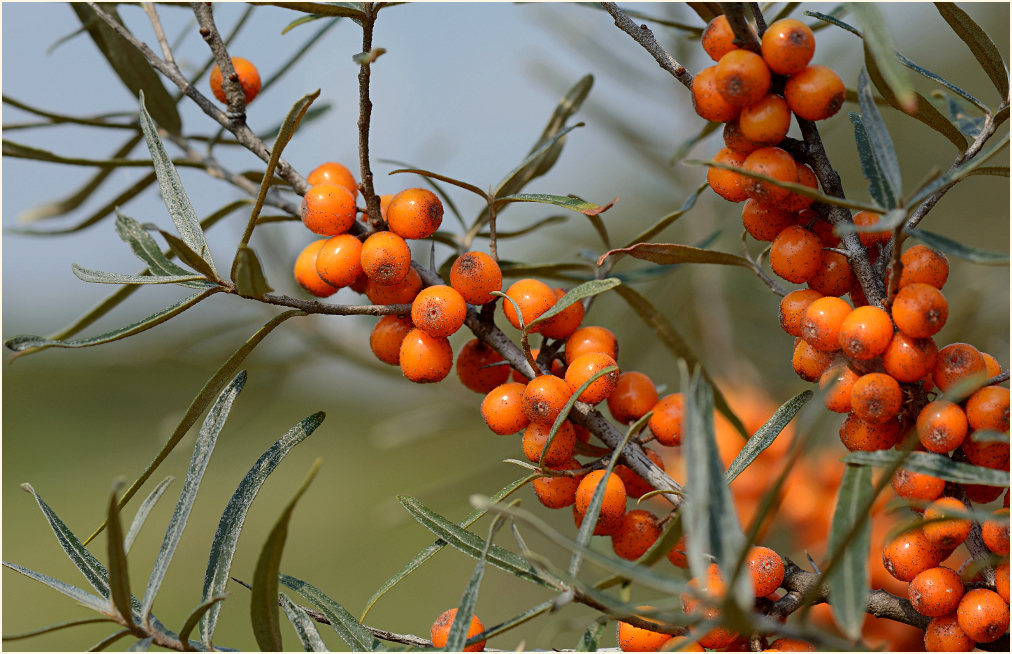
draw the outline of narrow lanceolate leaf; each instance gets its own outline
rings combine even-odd
[[[362,11],[349,6],[348,3],[326,3],[304,2],[253,2],[252,5],[267,5],[280,7],[300,12],[322,16],[346,17],[361,20],[366,16]]]
[[[146,110],[143,93],[141,93],[139,119],[157,176],[162,198],[182,240],[215,271],[214,262],[201,227],[176,170],[157,133],[157,128]]]
[[[729,484],[755,460],[764,450],[770,446],[786,426],[801,409],[814,395],[811,390],[804,390],[783,404],[765,424],[749,439],[729,466],[725,474],[725,481]]]
[[[124,629],[114,633],[106,637],[88,649],[89,652],[99,651],[103,651],[122,638],[130,634],[129,630]]]
[[[111,495],[108,510],[108,520],[109,530],[107,535],[108,547],[109,574],[108,579],[111,599],[114,608],[125,621],[128,628],[133,626],[131,598],[127,559],[123,544],[124,538],[117,499],[115,490]]]
[[[480,188],[470,183],[443,175],[434,172],[416,168],[404,168],[391,171],[390,175],[401,173],[412,173],[421,175],[427,178],[436,179],[450,184],[469,191],[488,201],[488,194]]]
[[[281,34],[283,35],[295,28],[302,25],[326,17],[319,15],[307,15],[294,20],[288,24],[285,28],[282,29]]]
[[[4,560],[3,565],[30,578],[40,582],[76,601],[86,607],[98,612],[103,613],[108,610],[108,600],[97,596],[79,587],[71,585],[30,569]]]
[[[503,516],[497,516],[489,530],[489,534],[475,567],[459,603],[457,612],[447,637],[445,648],[448,651],[463,651],[474,612],[489,550],[496,533],[504,521]]]
[[[902,467],[908,470],[937,477],[954,483],[1009,487],[1010,481],[1008,472],[954,461],[945,456],[924,452],[910,452],[902,462]],[[843,458],[843,462],[887,468],[895,465],[897,460],[905,454],[901,452],[889,450],[887,451],[861,452],[850,452]]]
[[[593,652],[597,651],[600,644],[601,637],[604,631],[606,622],[600,619],[594,621],[585,631],[580,640],[575,650],[578,652]]]
[[[308,600],[325,615],[337,633],[352,651],[381,651],[385,650],[382,644],[350,613],[342,606],[313,585],[301,580],[282,573],[279,578],[281,584],[295,592],[299,593]]]
[[[179,638],[180,642],[188,643],[190,634],[193,630],[203,618],[207,611],[216,606],[227,598],[223,596],[218,596],[203,602],[190,613],[179,633]]]
[[[944,3],[936,2],[935,6],[943,18],[969,48],[998,91],[1002,99],[1006,99],[1009,94],[1009,76],[1008,69],[997,47],[984,30],[964,11],[954,3]]]
[[[237,293],[244,297],[261,298],[273,290],[268,284],[259,259],[253,249],[247,246],[241,246],[238,250],[233,263],[232,279],[236,286]]]
[[[141,320],[104,334],[86,338],[60,340],[31,335],[19,335],[7,340],[4,344],[8,349],[17,352],[32,348],[41,350],[52,347],[71,348],[89,347],[122,339],[140,333],[165,322],[214,294],[223,290],[218,287],[213,287],[183,300],[149,316]]]
[[[151,224],[145,224],[144,227],[149,227],[158,231],[168,244],[172,252],[183,262],[204,276],[210,281],[218,281],[219,278],[214,268],[212,263],[208,263],[202,256],[195,251],[182,239],[166,231],[162,230]]]
[[[523,202],[546,204],[557,206],[590,216],[596,216],[606,211],[613,206],[617,198],[606,205],[598,205],[574,196],[565,196],[545,194],[515,194],[496,198],[495,203],[497,208],[508,203]]]
[[[1000,265],[1005,266],[1009,265],[1009,254],[983,250],[965,245],[947,237],[928,231],[917,228],[911,228],[903,230],[909,235],[922,241],[933,249],[940,250],[948,255],[969,261],[973,263],[984,265]]]
[[[534,326],[543,322],[560,313],[573,304],[586,298],[598,295],[612,289],[621,284],[619,279],[613,277],[604,279],[588,281],[568,291],[563,297],[558,299],[550,309],[525,326],[528,331]]]
[[[927,78],[940,84],[964,98],[984,112],[989,113],[989,109],[985,104],[965,90],[953,84],[936,73],[921,66],[906,57],[902,54],[897,52],[897,57],[905,66]]]
[[[694,207],[701,193],[709,188],[709,182],[704,182],[690,195],[686,199],[680,207],[675,211],[663,217],[649,228],[635,237],[627,243],[626,247],[630,247],[638,243],[650,241],[651,239]]]
[[[88,618],[68,621],[54,624],[27,632],[5,635],[1,639],[5,642],[26,639],[60,630],[90,624],[109,622],[115,622],[112,618],[101,617],[97,618]]]
[[[971,174],[1003,149],[1009,144],[1010,134],[1006,133],[1000,138],[991,144],[988,148],[960,166],[956,166],[929,184],[925,185],[908,200],[907,206],[915,206],[939,190],[948,186]]]
[[[323,421],[325,414],[319,411],[304,419],[287,432],[262,454],[240,482],[224,510],[214,537],[205,575],[202,597],[205,602],[216,596],[224,595],[234,554],[247,512],[263,484],[281,461],[294,447],[305,440]],[[201,622],[200,633],[203,644],[209,649],[221,607],[213,605]]]
[[[897,207],[897,200],[873,154],[862,116],[854,112],[850,112],[849,117],[853,126],[855,139],[863,174],[869,183],[869,193],[874,201],[884,207]]]
[[[439,539],[415,555],[403,568],[381,585],[377,591],[367,601],[361,617],[362,621],[379,599],[394,586],[447,545],[446,541]],[[532,474],[516,480],[507,485],[489,499],[492,504],[498,503],[511,495],[517,490],[540,475]],[[479,509],[471,512],[466,518],[457,525],[461,528],[466,528],[485,515],[487,511]]]
[[[151,493],[147,496],[138,509],[127,533],[123,541],[123,546],[124,552],[129,552],[131,547],[150,512],[174,479],[174,476],[168,476],[153,489]]]
[[[245,384],[246,376],[244,371],[238,374],[221,393],[210,410],[198,434],[182,489],[147,584],[142,605],[142,619],[147,617],[159,590],[186,524],[202,479],[220,432],[229,414],[234,401]]]
[[[600,267],[606,259],[615,254],[620,253],[626,254],[635,258],[666,265],[685,263],[703,263],[738,266],[752,269],[754,265],[746,259],[736,255],[679,244],[669,243],[640,243],[630,247],[613,250],[601,255],[597,262]]]
[[[870,543],[870,520],[866,509],[873,493],[872,468],[864,466],[847,465],[839,490],[829,537],[828,549],[836,562],[827,579],[832,599],[833,614],[838,626],[853,641],[860,637],[869,592],[868,579],[868,559]],[[857,533],[846,543],[847,537],[860,522]]]
[[[859,103],[861,108],[863,123],[872,155],[876,164],[877,173],[882,176],[884,183],[887,187],[894,203],[885,206],[889,209],[895,207],[895,201],[902,193],[902,183],[898,160],[893,143],[885,124],[874,102],[866,71],[862,70],[859,75],[858,86]]]
[[[865,45],[870,51],[882,73],[883,77],[904,110],[909,114],[917,108],[917,100],[910,77],[905,68],[896,57],[895,48],[887,28],[888,24],[878,7],[873,4],[863,3],[847,3],[848,9],[863,29]]]
[[[305,651],[310,652],[320,652],[329,651],[322,639],[312,619],[283,593],[280,596],[282,609],[295,630],[298,637]]]
[[[255,638],[262,651],[283,651],[280,631],[278,597],[279,593],[279,573],[281,557],[287,536],[289,522],[297,502],[305,492],[320,468],[323,459],[317,458],[309,473],[276,522],[261,550],[254,572],[251,593],[251,622]]]
[[[99,271],[84,268],[72,262],[72,272],[82,281],[94,283],[119,284],[177,284],[185,282],[204,281],[204,276],[196,274],[192,274],[176,276],[162,276],[127,274]]]
[[[121,239],[129,245],[136,256],[146,264],[151,274],[161,276],[184,276],[194,274],[193,271],[185,269],[168,259],[152,236],[148,232],[139,222],[117,211],[116,230]],[[206,283],[201,286],[206,288]]]
[[[153,641],[153,637],[147,637],[136,641],[132,646],[128,647],[126,651],[132,651],[145,652],[149,650],[150,646]]]

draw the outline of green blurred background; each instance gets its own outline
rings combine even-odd
[[[290,426],[318,409],[329,415],[319,430],[291,453],[265,485],[249,514],[232,571],[248,581],[266,533],[316,457],[325,459],[320,474],[295,511],[282,569],[314,583],[358,615],[371,592],[433,538],[396,503],[395,495],[410,495],[453,520],[466,515],[471,493],[490,495],[523,472],[502,459],[520,456],[515,439],[494,437],[480,421],[477,397],[452,377],[433,387],[407,384],[397,371],[373,362],[366,347],[374,319],[314,317],[291,320],[271,335],[247,361],[249,380],[221,437],[154,612],[175,629],[198,602],[210,542],[222,508],[253,460]],[[705,169],[670,163],[675,150],[702,127],[686,93],[600,11],[571,5],[417,4],[383,11],[374,43],[389,50],[374,68],[373,154],[462,178],[483,187],[494,183],[522,159],[564,91],[587,72],[596,82],[555,170],[525,189],[619,203],[603,216],[615,243],[622,243],[677,207],[705,178]],[[192,398],[227,356],[277,311],[232,297],[216,297],[163,327],[95,350],[52,350],[3,365],[3,558],[83,586],[32,500],[17,487],[27,480],[81,538],[100,524],[114,479],[134,479],[162,446]],[[109,218],[80,233],[54,238],[26,237],[9,230],[73,226],[147,171],[121,170],[80,211],[46,222],[23,225],[18,214],[76,190],[92,170],[7,158],[3,172],[3,336],[50,333],[71,322],[112,290],[75,280],[68,264],[130,273],[140,267],[113,233]],[[743,269],[679,267],[636,286],[664,311],[724,385],[761,387],[778,403],[808,386],[790,368],[791,340],[778,329],[775,297]],[[86,36],[79,36],[46,53],[48,46],[80,26],[66,5],[3,4],[3,94],[48,110],[84,114],[130,110],[134,104]],[[285,155],[304,174],[328,158],[355,166],[357,27],[344,20],[249,110],[253,127],[274,125],[297,97],[320,86],[332,111],[299,131]],[[985,267],[954,260],[946,290],[951,315],[937,342],[969,341],[1009,365],[1009,271],[1003,267]],[[928,4],[880,5],[899,51],[995,106],[995,92],[968,50]],[[437,613],[458,603],[474,561],[447,549],[380,601],[366,620],[370,625],[424,636]],[[973,177],[945,196],[922,227],[988,250],[1009,251],[1009,184],[1000,178]],[[623,369],[641,370],[672,391],[678,384],[676,363],[617,297],[602,296],[585,319],[619,334]],[[3,574],[3,634],[10,634],[89,614],[58,594],[7,570]],[[500,257],[528,262],[575,261],[602,248],[586,219],[574,214],[534,236],[500,243]],[[231,54],[252,58],[268,75],[321,23],[278,35],[295,13],[259,7],[241,32]],[[740,209],[706,192],[694,209],[657,239],[739,252]],[[884,108],[908,189],[936,168],[946,170],[956,153],[946,139],[913,120]],[[103,157],[115,149],[120,137],[78,127],[7,131],[30,116],[4,104],[5,137],[72,156]],[[131,577],[136,593],[144,586],[190,457],[191,434],[154,475],[177,477],[131,551]],[[571,605],[493,642],[496,647],[574,647],[594,613]],[[291,261],[311,235],[295,224],[259,227],[253,241],[278,292],[299,294],[290,277]],[[476,610],[488,626],[549,597],[545,592],[490,569]],[[819,127],[850,198],[868,198],[846,113],[849,106]],[[862,61],[856,38],[835,29],[820,30],[815,62],[833,66],[853,89]],[[215,642],[251,649],[246,589],[232,585]],[[173,289],[144,288],[88,333],[98,333],[136,319],[181,296]],[[206,215],[240,195],[232,188],[187,169],[181,173],[198,215]],[[172,37],[189,32],[177,55],[185,67],[207,54],[186,7],[158,7]],[[80,649],[100,640],[109,629],[91,626],[6,644],[8,649]],[[965,6],[1009,58],[1009,5],[982,3]],[[693,72],[709,64],[695,39],[653,24],[660,40]],[[239,211],[208,235],[219,261],[226,261],[247,218]],[[149,192],[123,206],[127,215],[168,225],[156,193]],[[838,447],[835,418],[815,409],[804,417],[826,447]],[[499,228],[524,226],[553,213],[542,207],[516,206],[503,215]],[[644,13],[703,26],[684,4],[636,5]],[[524,488],[522,504],[571,534],[570,511],[549,512]],[[378,190],[387,193],[418,183],[417,178],[386,178],[394,164],[376,163]],[[137,34],[150,39],[150,28],[140,8],[123,6],[119,12]],[[237,171],[259,167],[252,155],[218,149],[223,162]],[[223,32],[234,25],[243,9],[232,4],[215,6]],[[207,131],[207,119],[187,106],[182,113],[187,133]],[[694,147],[688,158],[706,158],[722,146],[716,133]],[[529,544],[564,562],[565,554],[529,532]],[[480,209],[471,196],[453,193],[467,220]],[[917,89],[927,96],[937,86],[915,76]],[[649,267],[626,259],[617,271]],[[105,560],[104,535],[92,547]],[[354,302],[344,290],[333,301]],[[514,547],[507,532],[496,542]],[[1008,165],[1005,151],[991,163]],[[448,215],[443,227],[460,229]]]

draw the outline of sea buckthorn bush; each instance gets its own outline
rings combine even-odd
[[[108,495],[91,536],[79,530],[87,515],[59,516],[59,493],[23,484],[87,586],[5,559],[5,582],[26,576],[99,616],[5,635],[7,641],[102,626],[101,650],[124,638],[133,649],[206,650],[233,648],[228,623],[242,620],[246,647],[377,651],[386,648],[686,651],[997,650],[1008,649],[1009,482],[1008,289],[1007,219],[1007,197],[1009,82],[1000,31],[953,3],[924,8],[735,3],[547,9],[567,18],[547,22],[562,42],[593,42],[593,73],[570,82],[527,151],[465,133],[473,63],[461,32],[452,57],[434,55],[439,30],[465,8],[395,3],[281,3],[261,15],[289,42],[316,29],[286,62],[238,46],[223,25],[223,5],[72,5],[86,35],[134,97],[126,111],[79,114],[69,102],[42,110],[5,93],[3,102],[35,123],[4,123],[8,134],[55,125],[130,133],[130,140],[109,158],[3,141],[8,168],[27,161],[98,168],[84,184],[51,174],[61,196],[28,214],[28,222],[106,204],[77,226],[32,234],[76,232],[108,219],[145,270],[122,274],[103,248],[84,249],[72,272],[83,281],[121,286],[87,313],[51,336],[4,335],[13,359],[50,349],[99,346],[153,330],[200,303],[212,326],[172,354],[198,352],[228,337],[257,308],[269,317],[223,359],[187,407],[154,424],[159,451]],[[254,442],[289,402],[288,384],[328,404],[337,445],[317,434],[325,412],[308,415],[246,463],[225,423],[248,380],[266,382],[258,420],[242,419],[245,442]],[[201,528],[209,508],[193,511],[200,482],[233,495],[217,508],[200,598],[185,608],[164,605],[160,589],[182,577],[183,559],[167,574],[188,520]],[[321,458],[265,526],[253,500],[282,459],[302,442],[301,452],[338,452],[342,493],[313,496]],[[180,462],[171,456],[199,420],[192,454],[143,593],[136,578],[160,500],[173,479],[152,480]],[[92,327],[143,285],[173,286],[190,294],[109,331]],[[277,104],[297,62],[317,57],[339,78]],[[613,150],[573,157],[588,132],[617,140],[666,180],[662,189]],[[663,111],[622,93],[618,111],[594,75],[664,93]],[[168,12],[192,14],[193,50],[165,35]],[[443,549],[471,572],[445,566],[423,583],[406,579]],[[102,412],[126,411],[149,386],[142,380],[100,403]],[[408,11],[421,18],[410,28],[431,38],[397,42],[383,29]],[[534,112],[534,98],[504,87],[481,101]],[[73,409],[89,389],[85,386],[36,413],[40,425]],[[608,38],[562,39],[562,29],[582,29],[568,11],[608,28]],[[409,120],[432,103],[449,125],[421,134]],[[148,193],[170,214],[132,218],[131,198]],[[371,499],[406,510],[423,550]],[[225,184],[242,197],[218,210],[206,183]],[[237,481],[210,457],[217,443],[246,474]],[[86,498],[97,474],[82,463],[69,485]],[[378,540],[404,548],[407,562],[378,561]],[[364,606],[353,606],[365,575],[381,583]],[[371,614],[400,583],[409,602]],[[8,443],[43,439],[34,427],[6,432]],[[307,551],[321,542],[320,558],[340,567],[334,578]],[[263,343],[274,330],[288,332],[297,344]],[[327,138],[314,148],[314,121],[327,121]],[[939,45],[908,59],[910,40]],[[274,353],[270,364],[253,366],[252,351]],[[31,607],[39,617],[60,613],[55,603]],[[451,145],[467,165],[444,164]],[[88,371],[99,388],[107,366]],[[79,451],[46,448],[44,459]]]

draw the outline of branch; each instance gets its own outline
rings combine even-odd
[[[373,305],[339,305],[268,293],[262,297],[240,296],[246,299],[255,300],[267,304],[292,308],[311,314],[338,315],[365,315],[376,316],[409,314],[411,310],[411,304]],[[239,295],[236,286],[230,282],[224,281],[218,283],[228,294]]]
[[[373,30],[377,15],[377,10],[374,3],[363,3],[362,8],[365,15],[361,22],[363,34],[360,70],[358,75],[359,87],[359,152],[361,179],[360,185],[366,204],[366,210],[371,224],[375,230],[385,229],[385,224],[381,215],[380,202],[375,193],[373,183],[373,174],[371,170],[369,158],[369,135],[371,119],[370,79],[371,71]]]
[[[735,36],[733,43],[740,48],[748,50],[758,54],[761,52],[759,41],[745,17],[745,4],[740,2],[724,2],[719,3]],[[761,12],[756,12],[760,19],[761,21]]]
[[[663,48],[656,40],[652,32],[645,24],[637,25],[615,3],[603,2],[602,6],[613,18],[616,26],[628,34],[648,52],[657,62],[660,67],[671,74],[685,87],[691,89],[693,76]]]

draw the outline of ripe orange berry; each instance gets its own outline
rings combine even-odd
[[[812,121],[824,120],[837,113],[845,101],[846,89],[840,77],[830,68],[818,64],[806,68],[790,77],[785,84],[784,95],[787,102],[794,114],[801,118]]]
[[[381,284],[392,285],[404,280],[411,268],[411,253],[409,247],[402,237],[388,231],[382,231],[371,234],[363,243],[361,257],[362,268],[369,279]]]
[[[721,14],[711,19],[701,36],[701,44],[705,52],[715,61],[719,61],[726,53],[738,48],[734,43],[735,36],[725,15]]]
[[[922,379],[932,373],[938,353],[937,346],[931,337],[919,339],[908,336],[901,331],[896,331],[893,335],[892,339],[882,354],[882,361],[886,372],[900,382],[911,383]]]
[[[993,512],[995,519],[986,520],[982,524],[982,537],[989,550],[1001,556],[1008,557],[1010,552],[1010,537],[1009,508],[1001,508]],[[1004,597],[1008,596],[1007,589]]]
[[[596,470],[587,474],[578,486],[574,508],[574,519],[579,527],[588,509],[593,495],[597,487],[604,480],[605,488],[598,520],[594,530],[594,535],[611,535],[619,529],[626,511],[626,493],[624,484],[620,478],[613,473],[604,479],[605,470]]]
[[[882,556],[883,566],[896,579],[909,582],[918,574],[924,571],[937,566],[940,561],[940,552],[928,539],[921,529],[915,529],[901,534],[884,545]]]
[[[795,19],[785,18],[775,22],[768,27],[762,38],[761,47],[762,56],[771,71],[783,75],[792,75],[801,71],[806,67],[814,54],[815,48],[815,38],[810,28],[800,21]]]
[[[739,114],[741,108],[728,102],[717,90],[716,79],[717,66],[710,66],[698,72],[693,79],[691,87],[693,108],[699,116],[707,120],[715,122],[727,122],[736,118]]]
[[[892,340],[894,331],[892,322],[888,313],[878,307],[870,306],[863,306],[854,309],[844,320],[840,329],[840,346],[844,353],[852,359],[861,360],[873,359],[883,353]]]
[[[995,572],[995,581],[996,591],[1003,600],[1008,604],[1010,596],[1010,565],[1008,559],[998,565]]]
[[[946,518],[950,516],[964,513],[969,509],[959,500],[952,497],[941,497],[930,504],[923,513],[925,523],[922,528],[924,534],[939,550],[953,548],[964,542],[971,530],[972,524],[971,520],[967,518]]]
[[[619,620],[617,626],[617,640],[621,651],[628,652],[658,652],[673,640],[672,635],[641,628]],[[639,607],[643,610],[651,607]]]
[[[623,464],[619,464],[614,467],[614,473],[620,477],[625,485],[627,496],[633,499],[639,499],[644,494],[654,490],[653,486],[627,466]],[[645,446],[643,450],[650,460],[664,471],[665,466],[662,458],[653,450]]]
[[[922,245],[915,245],[904,252],[900,259],[902,266],[899,284],[901,287],[916,283],[925,283],[939,289],[943,287],[948,277],[949,269],[948,259],[945,254]]]
[[[687,636],[674,636],[663,646],[663,651],[676,652],[704,652],[706,651],[698,642],[690,640]]]
[[[326,240],[319,250],[316,261],[316,270],[319,276],[330,285],[339,288],[350,286],[362,275],[361,259],[362,243],[356,237],[349,234],[339,234]]]
[[[483,400],[481,406],[481,414],[486,423],[493,432],[500,435],[513,434],[525,428],[530,422],[522,408],[522,400],[525,389],[525,384],[513,382],[507,382],[490,391]]]
[[[742,202],[748,198],[744,190],[745,178],[739,173],[715,167],[709,167],[707,171],[707,180],[712,190],[725,199],[731,202]],[[715,162],[734,166],[740,168],[743,164],[747,155],[724,147],[712,158]]]
[[[769,649],[775,651],[816,651],[814,645],[804,640],[788,638],[778,638],[770,644]]]
[[[597,352],[593,352],[579,356],[570,364],[565,373],[565,379],[574,393],[589,379],[606,368],[617,366],[616,362],[608,355]],[[590,384],[579,396],[578,400],[592,405],[603,401],[615,391],[619,377],[619,373],[617,369],[600,377]]]
[[[626,513],[619,528],[611,537],[614,552],[621,558],[628,560],[636,560],[645,553],[661,534],[661,528],[658,524],[657,518],[649,511],[636,509]]]
[[[824,351],[834,351],[840,349],[840,331],[844,321],[853,310],[847,302],[837,297],[829,296],[814,300],[807,308],[802,323],[802,338],[814,348]]]
[[[723,139],[726,147],[734,151],[747,155],[763,146],[746,139],[742,131],[737,118],[730,121],[726,122],[722,132]]]
[[[873,451],[889,449],[895,445],[900,435],[900,424],[894,419],[883,423],[874,423],[866,421],[852,413],[847,415],[840,428],[839,434],[842,443],[850,451]]]
[[[615,334],[606,328],[598,326],[586,326],[578,329],[566,340],[565,349],[565,358],[567,367],[579,356],[590,352],[600,352],[606,354],[616,361],[618,357],[618,343]]]
[[[930,502],[940,497],[945,490],[945,481],[939,478],[925,474],[916,472],[899,467],[894,474],[892,480],[892,486],[897,495],[908,500]]]
[[[908,587],[908,597],[914,610],[923,615],[931,617],[939,617],[947,615],[955,611],[963,594],[963,583],[958,573],[947,567],[935,567],[924,571],[915,576]]]
[[[850,413],[852,408],[851,401],[852,388],[855,382],[859,379],[859,375],[843,363],[829,366],[819,379],[820,390],[824,392],[823,400],[826,407],[833,412],[842,413]]]
[[[399,365],[400,349],[403,342],[408,333],[414,328],[409,318],[402,316],[388,315],[382,317],[373,328],[370,335],[370,347],[377,359],[390,365]]]
[[[659,398],[655,385],[647,375],[634,371],[628,371],[619,375],[615,391],[607,399],[607,405],[614,419],[622,424],[628,424],[640,418],[653,408]]]
[[[323,184],[335,184],[343,187],[352,193],[353,197],[357,197],[358,189],[354,176],[348,168],[341,164],[336,162],[325,162],[313,170],[306,178],[307,183],[311,186],[315,186]]]
[[[476,338],[466,342],[458,354],[456,365],[457,375],[464,386],[473,391],[484,394],[507,382],[510,374],[509,366],[503,364],[504,360],[502,356],[490,346]]]
[[[746,559],[746,564],[752,583],[755,597],[764,597],[776,591],[783,581],[785,574],[785,567],[779,555],[771,549],[765,547],[757,546],[751,548]]]
[[[792,358],[792,364],[795,371],[805,381],[814,382],[818,381],[832,363],[835,357],[834,353],[815,349],[806,341],[799,338],[796,342]]]
[[[245,104],[249,105],[258,94],[261,88],[261,81],[257,68],[248,60],[241,57],[232,57],[231,61],[245,98]],[[227,104],[227,98],[223,85],[224,81],[222,72],[217,64],[211,70],[209,82],[213,95],[221,102]]]
[[[935,287],[921,283],[913,283],[900,289],[896,295],[892,307],[892,317],[897,327],[909,336],[920,338],[932,336],[944,326],[948,315],[948,304],[941,292]]]
[[[1000,364],[995,357],[987,353],[982,352],[981,354],[984,359],[985,363],[986,378],[990,379],[1002,373],[1002,369]]]
[[[648,423],[649,428],[659,443],[666,446],[677,446],[681,444],[684,421],[684,395],[680,393],[674,393],[666,396],[657,401],[652,409],[653,413]]]
[[[814,199],[792,191],[781,204],[782,209],[794,212],[799,212],[807,209],[814,201]],[[804,185],[813,190],[818,190],[818,179],[813,170],[807,164],[796,162],[797,174],[797,183]],[[838,240],[832,233],[832,226],[825,221],[821,221],[825,226],[824,231],[827,227],[834,242],[826,246],[833,247]],[[820,238],[825,242],[827,239],[820,233]]]
[[[532,481],[532,488],[541,503],[548,508],[557,509],[572,505],[575,501],[576,490],[582,477],[559,476],[540,477]],[[546,466],[554,470],[578,470],[583,466],[576,460],[571,458],[565,463],[558,466]]]
[[[959,405],[943,400],[936,400],[923,407],[917,417],[916,426],[919,440],[927,451],[943,454],[953,451],[962,444],[966,437],[968,431],[968,427],[966,415]]]
[[[447,339],[442,337],[434,337],[415,327],[406,335],[400,349],[399,356],[399,363],[405,377],[416,383],[432,383],[440,381],[448,375],[453,366],[453,354],[452,349]]]
[[[494,291],[500,291],[502,287],[502,275],[499,265],[488,255],[482,252],[471,251],[462,255],[455,260],[450,270],[450,285],[458,291],[468,304],[479,305],[486,304],[495,300],[495,296],[490,294]]]
[[[785,100],[780,95],[768,94],[755,103],[743,108],[738,119],[741,131],[745,138],[755,143],[765,146],[773,146],[779,144],[786,136],[790,127],[792,115]]]
[[[944,346],[939,352],[932,373],[933,382],[943,393],[961,382],[963,386],[970,385],[979,380],[982,384],[985,379],[986,370],[983,358],[978,350],[974,346],[964,343],[955,343]],[[971,388],[965,388],[963,395],[969,392]]]
[[[965,593],[957,608],[957,618],[960,629],[970,638],[977,643],[987,643],[995,641],[1009,629],[1009,607],[999,595],[993,591],[986,589],[973,589]]]
[[[319,239],[306,246],[299,254],[294,265],[294,278],[301,287],[316,297],[327,297],[337,292],[338,288],[327,283],[317,272],[316,262],[319,251],[327,239]]]
[[[545,455],[544,464],[549,467],[563,465],[572,458],[576,441],[575,434],[572,424],[566,419],[561,424]],[[552,424],[540,424],[532,422],[525,428],[522,440],[522,446],[525,457],[529,460],[536,463],[541,460],[551,429]]]
[[[823,254],[821,241],[814,233],[798,225],[792,225],[783,229],[773,240],[769,255],[770,266],[774,273],[786,280],[793,283],[805,283],[818,272]]]
[[[797,337],[801,337],[801,327],[805,312],[810,304],[824,295],[817,291],[809,289],[801,289],[792,291],[782,298],[779,305],[779,319],[781,327],[787,334]]]
[[[688,563],[685,552],[686,552],[686,540],[684,534],[678,542],[666,555],[670,562],[677,567],[685,569],[688,568]]]
[[[536,279],[521,279],[511,285],[506,291],[506,295],[518,304],[525,326],[550,309],[555,304],[555,295],[550,287]],[[508,320],[515,328],[520,329],[521,325],[514,307],[513,303],[504,300],[503,305],[504,312]],[[537,332],[539,326],[535,326],[531,331]]]
[[[924,644],[927,651],[953,652],[958,651],[970,651],[974,649],[975,644],[973,640],[963,632],[958,623],[956,613],[954,612],[948,615],[934,618],[930,621],[925,629]]]
[[[304,224],[310,231],[322,235],[333,236],[347,232],[355,222],[355,199],[351,192],[344,187],[336,184],[320,184],[309,189],[303,198],[301,209],[301,217]]]
[[[572,394],[572,390],[566,381],[552,375],[540,375],[527,384],[523,394],[522,405],[525,414],[531,422],[539,423],[550,427],[565,406]]]
[[[870,248],[875,244],[885,244],[890,240],[892,233],[888,230],[883,231],[865,232],[858,232],[859,238],[866,248]],[[853,221],[856,226],[862,227],[866,227],[878,224],[881,219],[880,214],[868,211],[861,211],[853,216]]]
[[[742,49],[735,49],[723,55],[716,66],[715,81],[717,90],[728,103],[740,107],[746,107],[760,101],[768,92],[771,81],[770,71],[762,57],[751,51]]]
[[[971,502],[979,504],[987,504],[993,501],[1002,494],[1004,489],[1000,487],[970,484],[962,484],[967,496]],[[1009,460],[1006,458],[1006,462]]]
[[[742,220],[745,230],[758,241],[772,242],[781,231],[795,223],[796,214],[780,209],[764,205],[752,199],[747,199],[742,209]]]
[[[411,314],[412,320],[416,326],[434,337],[447,337],[456,332],[463,324],[466,314],[466,304],[458,292],[451,287],[443,285],[435,285],[422,289],[415,298],[412,304]]]
[[[897,381],[892,377],[883,373],[868,373],[856,380],[852,388],[851,403],[853,413],[858,417],[868,422],[879,424],[893,420],[899,412],[902,406],[903,398],[902,391]]]
[[[399,283],[389,285],[380,283],[367,277],[364,290],[367,297],[373,304],[379,305],[402,304],[411,304],[421,291],[423,286],[421,278],[418,272],[410,267],[407,274]]]
[[[807,281],[810,288],[828,296],[841,296],[847,294],[856,283],[856,278],[846,257],[838,252],[824,250],[819,266],[815,274]]]
[[[426,189],[418,188],[411,188],[402,191],[393,197],[387,209],[386,217],[389,229],[393,232],[406,239],[424,239],[434,234],[441,224],[443,213],[443,206],[438,196]]]
[[[767,176],[779,181],[794,183],[798,181],[797,164],[790,154],[778,147],[764,147],[753,152],[747,156],[742,166],[746,171]],[[792,192],[789,190],[759,179],[746,177],[743,182],[743,187],[747,196],[768,205],[784,208],[784,203],[789,202]]]
[[[997,386],[986,386],[974,392],[968,399],[966,403],[966,414],[969,426],[975,430],[992,430],[1002,432],[1010,431],[1010,390],[1003,387]]]
[[[441,614],[432,625],[430,635],[433,646],[437,648],[442,648],[446,645],[449,634],[457,613],[458,608],[452,608]],[[483,625],[476,615],[472,615],[471,622],[467,634],[468,639],[486,630]],[[478,652],[483,651],[486,641],[482,640],[472,645],[465,647],[463,651],[468,652]]]
[[[559,313],[545,320],[537,326],[537,331],[545,337],[562,340],[567,338],[580,327],[585,313],[585,308],[581,300],[571,304]],[[560,288],[552,288],[556,302],[565,295],[565,291]]]

